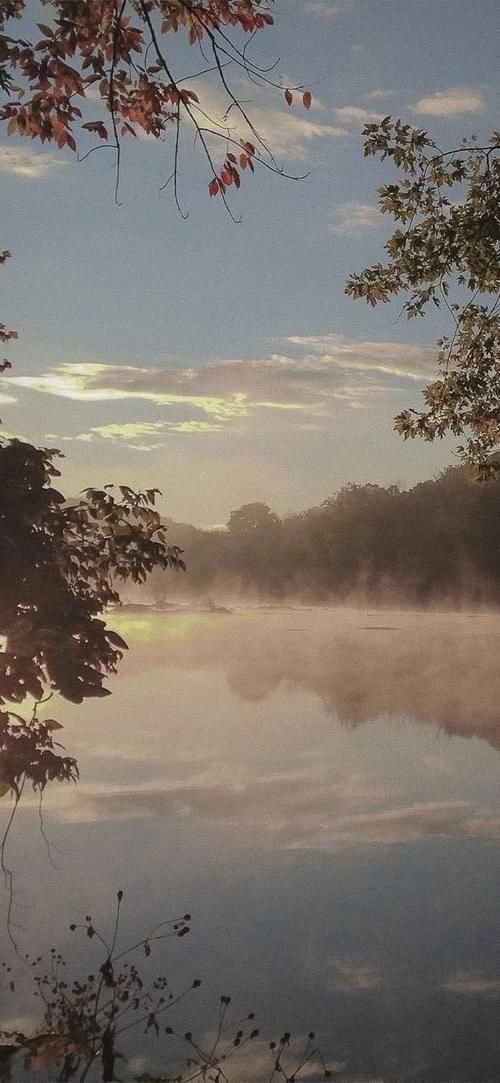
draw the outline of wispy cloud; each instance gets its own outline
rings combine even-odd
[[[336,107],[334,111],[336,118],[342,125],[352,127],[360,127],[368,123],[382,121],[384,114],[356,105],[346,105],[341,107]]]
[[[228,100],[218,87],[200,80],[195,84],[199,103],[192,106],[202,125],[209,127],[214,132],[237,141],[241,139],[251,140],[266,158],[266,146],[276,159],[284,158],[298,161],[309,160],[313,143],[344,136],[348,134],[344,128],[318,119],[316,114],[325,112],[320,98],[313,96],[311,111],[306,113],[300,103],[301,94],[295,94],[296,101],[291,108],[286,105],[284,99],[284,90],[273,106],[260,94],[258,88],[254,89],[253,100],[249,103],[248,84],[236,80],[232,86],[237,99],[245,103],[244,110],[251,118],[253,127],[249,126],[242,112],[234,106],[228,114]],[[218,134],[210,136],[217,148],[221,141]],[[255,132],[260,137],[264,145],[258,143]],[[289,84],[295,83],[292,77]]]
[[[334,214],[334,220],[328,229],[333,235],[347,237],[355,237],[380,225],[381,219],[380,213],[375,206],[354,201],[339,204],[336,208]]]
[[[368,100],[378,101],[382,101],[390,98],[395,96],[398,92],[394,90],[374,89],[374,90],[367,94]]]
[[[56,169],[67,164],[63,159],[47,151],[35,151],[28,148],[13,147],[2,145],[0,149],[0,172],[11,174],[28,179],[41,179]]]
[[[189,420],[176,423],[170,423],[168,426],[169,431],[190,434],[203,434],[223,431],[224,425],[216,423],[196,420]]]
[[[311,143],[317,141],[319,142],[346,136],[347,132],[344,126],[337,126],[321,122],[311,117],[302,116],[290,110],[279,109],[269,110],[254,110],[253,115],[257,129],[271,148],[274,155],[289,157],[299,161],[308,157]]]
[[[335,19],[341,12],[343,10],[342,5],[332,0],[308,0],[305,5],[306,12],[329,19]]]
[[[494,978],[486,976],[480,972],[458,971],[450,976],[441,988],[447,992],[458,994],[464,996],[469,996],[484,998],[496,998],[500,996],[500,978]]]
[[[383,983],[382,974],[378,969],[359,958],[352,956],[339,956],[327,961],[327,985],[328,991],[351,994],[356,993],[363,993],[379,989]]]
[[[160,435],[167,432],[190,433],[217,432],[248,417],[272,415],[286,423],[287,416],[295,423],[295,415],[301,411],[304,421],[326,418],[341,407],[360,406],[377,396],[388,392],[387,376],[422,382],[431,376],[434,365],[434,351],[425,347],[399,343],[356,340],[335,334],[321,336],[291,337],[283,341],[284,351],[265,358],[250,360],[222,360],[194,368],[150,368],[92,363],[84,364],[64,364],[42,375],[4,377],[0,383],[7,393],[13,387],[89,404],[133,400],[151,403],[158,407],[197,410],[200,416],[131,421],[94,426],[78,437],[89,442],[95,437],[136,442],[144,438],[150,445]]]
[[[151,401],[158,405],[192,406],[209,415],[221,419],[245,416],[248,411],[245,392],[234,388],[238,381],[228,381],[234,385],[230,390],[221,387],[225,380],[218,380],[213,367],[208,366],[197,369],[152,369],[95,363],[69,364],[60,366],[44,375],[32,377],[10,377],[10,383],[15,386],[76,401],[98,402],[134,399]],[[116,435],[116,431],[110,430],[110,435]]]
[[[161,438],[170,432],[178,432],[188,434],[204,434],[223,431],[224,425],[219,423],[200,420],[188,420],[177,422],[162,421],[152,422],[144,421],[121,423],[112,423],[105,425],[92,427],[88,432],[81,433],[74,437],[62,437],[63,441],[73,439],[83,442],[93,442],[97,439],[109,440],[115,442],[125,442],[131,449],[143,451],[152,451],[165,446]],[[154,443],[142,442],[143,438],[158,440]],[[137,442],[130,443],[131,439]]]
[[[291,848],[306,848],[324,850],[350,848],[409,844],[427,838],[473,838],[496,840],[500,839],[500,818],[496,816],[486,817],[475,814],[468,802],[458,801],[443,802],[422,802],[407,806],[340,817],[332,826],[324,826],[321,831],[291,844]]]
[[[164,422],[141,422],[113,423],[101,426],[95,426],[91,428],[90,433],[98,436],[104,439],[117,440],[130,440],[144,435],[151,436],[164,429]]]
[[[485,109],[485,102],[481,90],[465,87],[452,87],[424,97],[418,100],[412,108],[414,112],[427,115],[448,117],[469,114],[481,114]]]
[[[419,381],[428,380],[433,371],[435,364],[435,353],[432,348],[413,344],[356,339],[334,334],[317,336],[289,336],[285,342],[290,346],[295,346],[303,350],[307,357],[315,357],[322,360],[325,364],[332,363],[338,368],[352,372],[376,374],[383,376],[389,375]]]
[[[203,818],[245,830],[265,832],[271,843],[282,849],[333,851],[412,844],[429,838],[452,839],[479,839],[496,842],[500,837],[500,816],[483,814],[466,801],[430,801],[387,808],[388,793],[365,777],[357,774],[340,779],[330,778],[319,770],[314,775],[285,772],[255,777],[221,772],[221,765],[211,778],[206,773],[181,783],[168,780],[137,786],[91,786],[80,789],[77,795],[62,796],[59,806],[62,818],[80,822],[153,818],[176,815],[186,818]],[[336,978],[345,985],[362,981],[360,975],[345,969]],[[362,979],[376,984],[375,974]]]
[[[248,775],[242,770],[236,771],[228,765],[216,764],[211,769],[182,782],[167,780],[139,786],[90,786],[69,799],[62,795],[61,810],[63,817],[82,821],[103,819],[150,818],[170,813],[188,817],[207,817],[215,822],[263,830],[273,835],[278,834],[283,845],[288,845],[322,829],[326,822],[332,826],[345,810],[353,811],[379,804],[386,795],[383,788],[375,787],[369,779],[359,773],[336,779],[320,769],[312,776],[291,771],[277,772],[259,776]]]

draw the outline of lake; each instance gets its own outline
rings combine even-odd
[[[500,1072],[500,617],[493,614],[269,608],[220,613],[117,611],[111,620],[131,646],[107,698],[76,707],[50,702],[44,713],[64,721],[64,745],[80,762],[79,786],[51,786],[44,799],[44,824],[54,869],[39,829],[37,804],[29,797],[17,815],[7,849],[14,873],[16,934],[23,950],[42,954],[53,944],[68,954],[69,964],[90,970],[95,946],[67,928],[89,914],[100,928],[111,928],[117,889],[123,889],[123,942],[140,937],[162,920],[188,911],[193,918],[191,935],[167,943],[154,960],[177,988],[199,977],[203,986],[181,1009],[184,1028],[203,1033],[215,1026],[220,994],[231,995],[236,1013],[254,1012],[262,1033],[234,1078],[263,1077],[267,1042],[287,1030],[300,1037],[314,1029],[335,1080],[498,1081]],[[117,1068],[121,1078],[166,1067],[165,1041],[139,1032],[129,1038],[130,1065]],[[3,1003],[5,1017],[24,1021],[33,1011],[22,966],[14,995]]]

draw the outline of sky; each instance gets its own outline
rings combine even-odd
[[[473,132],[484,137],[498,122],[498,0],[334,0],[275,0],[275,26],[254,39],[254,56],[283,75],[284,85],[305,84],[314,94],[311,110],[286,105],[282,91],[261,92],[234,71],[232,84],[292,180],[257,169],[230,202],[241,223],[232,222],[219,199],[208,199],[208,166],[188,138],[182,149],[178,188],[187,219],[178,214],[170,188],[159,190],[171,170],[172,143],[145,139],[125,144],[118,207],[114,201],[114,167],[108,151],[79,162],[73,154],[0,135],[1,245],[15,257],[2,269],[2,320],[20,334],[9,350],[13,373],[1,380],[0,403],[3,431],[64,451],[63,488],[73,496],[85,486],[114,482],[162,489],[161,510],[175,519],[206,526],[221,525],[240,504],[261,499],[282,514],[317,504],[349,481],[411,486],[455,461],[452,444],[404,443],[393,431],[393,416],[406,406],[420,406],[420,390],[434,373],[433,341],[448,329],[441,314],[409,323],[400,318],[400,304],[372,308],[344,296],[345,277],[382,258],[391,223],[377,211],[376,187],[396,176],[374,159],[363,160],[361,132],[366,122],[391,113],[430,130],[442,146],[454,146]],[[195,88],[213,116],[223,113],[220,89],[204,77]],[[170,49],[179,71],[193,59],[174,39]]]

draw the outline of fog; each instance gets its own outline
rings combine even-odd
[[[169,538],[184,549],[188,569],[184,576],[155,571],[149,584],[149,595],[158,605],[180,600],[270,603],[386,605],[394,607],[435,606],[452,608],[500,606],[500,569],[497,552],[500,529],[500,477],[480,486],[467,468],[450,468],[436,479],[421,483],[407,491],[396,486],[348,485],[316,507],[281,517],[263,503],[246,504],[230,514],[226,530],[204,530],[173,522],[169,526]]]
[[[135,647],[128,663],[131,669],[141,666],[146,651],[148,668],[220,671],[231,689],[242,701],[264,700],[279,689],[311,691],[318,696],[328,713],[344,725],[355,726],[383,717],[415,719],[418,723],[430,723],[451,734],[482,737],[496,748],[500,747],[500,618],[495,612],[370,610],[342,607],[333,609],[249,608],[230,613],[143,613],[143,645]],[[126,639],[128,625],[140,635],[141,617],[124,609],[114,614],[114,622]],[[189,628],[189,634],[176,634],[183,628]]]

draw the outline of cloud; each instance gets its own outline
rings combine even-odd
[[[191,420],[175,423],[168,424],[169,431],[174,432],[201,434],[217,432],[223,431],[224,425],[203,421]]]
[[[257,147],[257,152],[269,163],[271,154],[281,167],[281,159],[301,161],[311,161],[311,143],[345,136],[349,133],[342,128],[316,119],[315,113],[324,111],[325,107],[318,96],[313,96],[311,110],[306,113],[302,105],[302,92],[295,93],[292,109],[285,104],[284,93],[287,82],[283,81],[283,90],[277,90],[277,101],[275,105],[270,104],[271,99],[260,92],[256,84],[252,88],[253,99],[249,101],[249,83],[243,79],[234,78],[231,83],[231,90],[237,102],[241,102],[242,111],[234,104],[218,83],[211,83],[205,79],[197,78],[193,84],[199,102],[190,102],[190,111],[202,128],[208,143],[214,152],[214,159],[219,162],[227,150],[227,136],[234,141],[249,140]],[[139,138],[152,144],[157,143],[152,135],[140,132]],[[293,86],[297,80],[291,78],[288,83]],[[245,118],[245,114],[251,121],[251,126]]]
[[[200,818],[267,837],[272,846],[290,850],[301,849],[332,852],[411,844],[426,839],[478,839],[497,842],[500,838],[500,816],[478,811],[466,800],[429,801],[400,806],[387,805],[390,794],[386,787],[377,785],[361,772],[338,778],[317,767],[314,774],[295,771],[276,772],[261,776],[247,775],[228,764],[214,764],[201,774],[180,782],[171,779],[135,786],[89,786],[62,798],[59,807],[62,817],[73,822],[94,822],[165,817]]]
[[[338,409],[360,406],[377,396],[388,393],[387,376],[422,382],[432,376],[435,359],[434,350],[425,347],[391,342],[354,340],[337,334],[320,336],[291,336],[283,341],[284,352],[253,360],[220,360],[194,368],[147,368],[137,366],[65,363],[41,375],[2,377],[0,385],[8,392],[12,387],[88,404],[133,400],[152,403],[157,407],[197,410],[200,416],[149,421],[139,420],[95,426],[78,436],[80,440],[89,442],[96,438],[128,441],[153,444],[164,433],[197,433],[220,432],[258,413],[262,421],[267,414],[286,423],[287,416],[296,424],[298,412],[306,422],[327,418]]]
[[[201,124],[224,136],[223,143],[218,134],[209,136],[215,152],[219,151],[228,134],[232,140],[250,140],[264,159],[269,160],[267,148],[278,161],[282,158],[299,161],[310,160],[312,143],[349,135],[344,128],[316,119],[315,114],[324,112],[324,107],[319,97],[313,97],[311,111],[306,113],[301,103],[301,92],[295,93],[295,101],[291,108],[286,105],[284,99],[284,88],[280,95],[277,104],[272,106],[260,95],[257,87],[254,91],[254,100],[248,100],[248,84],[237,80],[233,81],[232,88],[236,98],[244,104],[244,110],[251,118],[253,129],[247,122],[241,111],[234,105],[228,114],[228,99],[218,86],[200,80],[195,84],[199,102],[192,105],[192,109]],[[258,143],[257,132],[264,145]],[[294,80],[290,78],[290,86],[294,85]]]
[[[146,443],[132,444],[127,442],[131,440],[140,440],[144,437],[161,439],[167,432],[177,432],[189,434],[203,434],[223,431],[224,426],[218,423],[196,420],[189,420],[178,422],[159,421],[153,422],[144,421],[121,423],[113,423],[92,427],[89,432],[78,434],[75,438],[63,437],[58,439],[69,440],[73,439],[83,442],[94,442],[95,437],[115,442],[125,441],[130,448],[143,451],[152,451],[167,446],[162,442],[150,444]]]
[[[333,2],[333,0],[310,0],[305,4],[305,9],[308,13],[330,19],[334,19],[340,14],[343,9],[339,3]]]
[[[262,775],[246,774],[244,768],[235,769],[234,764],[213,763],[199,773],[180,781],[169,779],[137,786],[82,786],[76,793],[63,792],[58,803],[62,817],[75,822],[153,818],[174,815],[184,818],[200,817],[218,823],[267,834],[286,846],[314,834],[327,823],[331,826],[346,809],[355,811],[378,804],[387,797],[386,791],[360,772],[338,777],[328,770],[317,769],[314,774],[292,771],[274,772]]]
[[[28,179],[39,179],[44,177],[55,169],[68,164],[63,159],[49,152],[37,151],[26,148],[0,146],[0,172],[8,173]]]
[[[320,336],[289,336],[285,341],[290,345],[298,346],[307,352],[307,356],[315,356],[326,364],[331,363],[339,369],[354,372],[396,376],[417,381],[427,380],[432,376],[435,366],[435,353],[432,348],[410,344],[392,342],[354,339],[335,334],[328,334]]]
[[[362,107],[353,105],[345,105],[347,106],[338,107],[334,110],[336,118],[342,125],[353,126],[358,128],[368,123],[377,122],[381,121],[385,115]]]
[[[252,117],[257,129],[271,149],[275,157],[283,156],[300,161],[310,158],[310,144],[314,141],[323,141],[346,136],[348,133],[345,127],[326,124],[308,117],[301,116],[291,110],[279,109],[258,110],[253,110]]]
[[[381,215],[377,208],[371,205],[353,201],[339,204],[335,210],[335,220],[328,230],[334,235],[346,237],[355,237],[380,225]]]
[[[224,395],[216,391],[205,393],[203,387],[216,388],[217,379],[204,379],[202,375],[208,371],[208,367],[197,369],[148,369],[131,366],[105,365],[97,363],[63,364],[47,374],[37,377],[11,377],[12,385],[77,401],[97,402],[111,400],[139,399],[152,401],[159,405],[172,405],[193,406],[219,419],[246,415],[247,409],[244,393],[237,391]]]
[[[327,964],[328,973],[327,984],[328,992],[342,993],[347,994],[368,992],[379,989],[383,983],[382,975],[379,970],[360,959],[350,956],[334,957]]]
[[[132,450],[139,451],[144,453],[156,451],[166,447],[166,444],[162,442],[159,442],[155,444],[131,444],[127,443],[125,446]]]
[[[476,838],[495,841],[500,840],[500,816],[485,817],[475,814],[467,801],[450,801],[446,802],[424,802],[402,807],[341,817],[330,827],[325,825],[320,832],[292,844],[290,848],[297,849],[304,848],[325,850],[409,844],[423,839],[435,837],[446,839],[465,839]]]
[[[441,987],[444,991],[465,996],[472,996],[484,998],[495,998],[500,996],[500,979],[486,977],[482,974],[477,972],[459,971],[449,977],[445,983]]]
[[[478,114],[484,112],[485,104],[481,91],[465,87],[452,87],[421,98],[411,107],[413,112],[437,116],[457,116],[469,113]],[[369,123],[379,123],[383,118],[385,114],[357,105],[345,105],[334,109],[335,118],[344,129],[359,128]],[[369,101],[382,101],[397,94],[399,92],[380,89],[375,89],[367,95]]]
[[[396,95],[398,92],[394,90],[376,89],[367,94],[368,100],[381,101],[385,100]]]
[[[83,439],[84,436],[95,434],[104,439],[119,440],[129,440],[144,435],[152,436],[164,428],[164,422],[159,422],[141,422],[113,423],[101,426],[92,427],[89,434],[80,434],[79,439]]]
[[[452,87],[423,97],[417,101],[413,108],[413,112],[434,116],[457,116],[467,114],[481,114],[485,109],[484,99],[480,91],[465,87]]]

